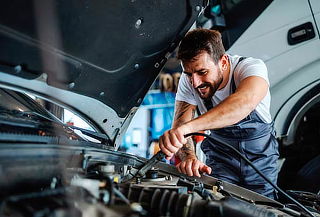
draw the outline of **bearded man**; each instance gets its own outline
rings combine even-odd
[[[181,159],[181,163],[177,165],[179,171],[190,176],[199,176],[202,172],[210,174],[217,178],[246,188],[271,198],[275,197],[274,188],[261,177],[232,151],[207,139],[202,142],[201,147],[206,156],[206,165],[197,159],[194,146],[190,138],[186,139],[183,135],[204,130],[210,130],[211,136],[218,138],[231,145],[243,154],[276,185],[277,175],[278,144],[274,134],[273,124],[269,110],[270,102],[269,82],[267,68],[262,60],[253,58],[226,54],[221,39],[221,35],[218,31],[203,29],[195,29],[186,35],[179,46],[178,57],[182,64],[183,72],[179,82],[175,106],[175,114],[172,129],[165,132],[159,139],[159,146],[169,159],[175,154]],[[200,112],[199,116],[195,118],[196,110]]]

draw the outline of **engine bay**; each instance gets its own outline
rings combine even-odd
[[[7,150],[1,150],[1,177],[5,177],[0,181],[1,189],[5,189],[0,193],[1,199],[0,216],[103,216],[188,216],[192,217],[209,216],[302,216],[302,213],[293,207],[286,206],[276,201],[242,188],[205,175],[200,178],[187,177],[177,172],[174,166],[160,162],[146,172],[146,176],[126,180],[126,176],[133,174],[144,165],[145,160],[136,156],[124,153],[92,148],[82,149],[72,147],[48,145],[45,147],[38,144],[20,146],[13,155],[14,145],[8,143]],[[314,213],[318,212],[314,208]]]

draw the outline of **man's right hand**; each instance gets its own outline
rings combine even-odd
[[[176,166],[179,171],[180,172],[185,174],[189,176],[194,176],[201,177],[200,172],[203,173],[211,174],[212,169],[211,168],[200,161],[194,156],[193,157],[189,157],[185,159]]]

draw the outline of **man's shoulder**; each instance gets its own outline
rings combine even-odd
[[[238,64],[239,66],[258,65],[265,65],[264,61],[261,59],[253,57],[250,57],[238,55],[234,55],[228,54],[228,56],[232,65],[236,65]]]
[[[258,65],[265,66],[265,64],[263,60],[257,58],[251,57],[247,57],[249,58],[246,58],[243,60],[243,64],[246,65]]]
[[[192,87],[186,74],[182,73],[180,78],[176,95],[176,101],[182,101],[192,105],[196,105],[197,103],[195,97],[194,91]]]
[[[181,75],[180,79],[179,80],[179,85],[178,83],[179,86],[183,85],[184,86],[188,86],[189,84],[189,80],[186,74],[182,72]]]
[[[230,57],[233,58],[231,61],[237,61],[232,63],[233,64],[234,76],[236,82],[236,86],[242,80],[250,76],[256,76],[264,78],[267,82],[269,85],[268,72],[268,71],[265,63],[260,59],[252,57],[247,57],[239,61],[242,56],[234,55]]]

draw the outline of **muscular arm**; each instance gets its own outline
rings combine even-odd
[[[191,138],[188,138],[187,141],[187,143],[183,145],[183,147],[179,149],[177,153],[176,154],[179,158],[179,159],[183,161],[184,160],[189,157],[196,157],[195,148],[194,149],[194,144]]]
[[[189,121],[193,119],[195,115],[196,110],[196,106],[181,101],[177,101],[175,105],[175,115],[173,123],[172,128],[176,128]],[[195,151],[193,142],[191,138],[187,138],[187,143],[183,145],[183,147],[175,154],[182,160],[183,160],[187,157],[191,156],[195,156]]]
[[[190,176],[196,176],[201,177],[200,172],[204,172],[210,174],[212,169],[197,159],[195,152],[193,143],[191,138],[185,139],[184,137],[187,133],[183,127],[187,122],[193,120],[196,109],[196,106],[184,102],[178,101],[176,103],[176,109],[175,116],[172,129],[167,131],[160,137],[159,141],[159,145],[161,149],[166,155],[169,160],[174,153],[181,159],[181,163],[176,166],[179,171]]]
[[[182,126],[185,128],[184,132],[196,132],[202,130],[222,128],[236,123],[244,118],[252,111],[253,111],[260,102],[266,95],[268,90],[268,85],[266,81],[262,78],[256,76],[252,76],[242,80],[235,93],[226,98],[225,100],[211,110],[195,119],[189,121]]]

